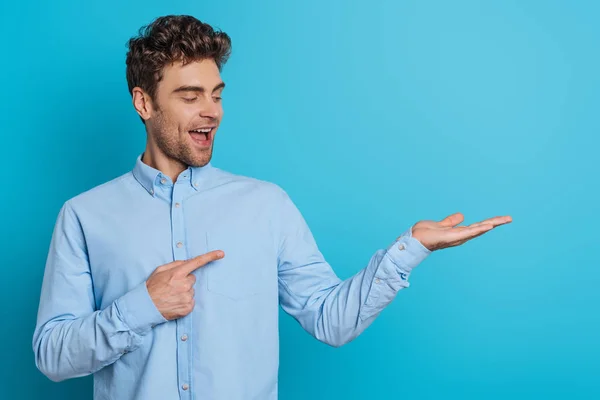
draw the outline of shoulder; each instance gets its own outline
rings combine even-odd
[[[134,183],[136,183],[132,173],[128,172],[120,176],[91,188],[77,195],[70,198],[64,203],[63,208],[73,211],[97,208],[113,200],[118,198],[131,191]]]
[[[214,180],[215,184],[219,186],[224,185],[228,186],[239,195],[267,198],[273,201],[279,202],[288,197],[286,191],[279,185],[273,182],[268,181],[248,176],[237,174],[219,169],[220,168],[214,168],[216,179]]]

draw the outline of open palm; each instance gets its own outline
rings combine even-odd
[[[425,220],[417,222],[412,229],[412,236],[419,241],[427,248],[432,251],[460,245],[474,238],[479,236],[496,227],[502,225],[512,222],[511,216],[498,216],[465,226],[457,226],[464,221],[464,216],[460,213],[455,213],[439,221]]]

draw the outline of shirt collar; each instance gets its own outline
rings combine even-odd
[[[154,196],[156,191],[156,185],[161,183],[163,179],[170,181],[170,178],[165,175],[160,171],[146,164],[142,161],[143,153],[138,156],[132,172],[135,178],[144,188],[150,195]],[[177,183],[184,182],[190,185],[194,190],[198,191],[201,187],[207,172],[212,168],[211,162],[201,167],[189,167],[180,174],[177,179]]]

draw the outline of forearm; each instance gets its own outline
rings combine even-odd
[[[335,347],[348,343],[355,338],[371,324],[378,312],[369,312],[373,307],[369,307],[373,301],[368,302],[370,295],[373,299],[374,290],[372,291],[374,277],[383,257],[384,251],[379,251],[372,258],[368,266],[346,280],[340,281],[337,285],[315,293],[306,304],[299,316],[305,329],[320,341]]]
[[[375,253],[366,267],[352,277],[343,281],[338,278],[319,250],[306,222],[291,200],[284,192],[279,219],[279,242],[278,265],[280,302],[283,309],[297,320],[315,338],[333,346],[340,346],[352,340],[368,327],[384,308],[393,300],[400,289],[409,286],[408,279],[412,269],[424,260],[431,252],[412,236],[412,227],[408,229],[388,248]]]
[[[165,321],[153,304],[147,292],[144,282],[101,311],[95,311],[85,316],[76,317],[68,314],[54,312],[50,309],[43,311],[34,336],[33,344],[36,366],[51,380],[58,381],[91,374],[102,368],[115,362],[126,352],[138,349],[144,335],[148,334],[154,325]]]
[[[409,286],[408,279],[412,269],[422,261],[430,252],[407,233],[386,250],[380,250],[374,254],[366,267],[353,276],[343,281],[330,279],[328,284],[313,293],[304,304],[296,304],[295,315],[305,329],[320,341],[336,347],[349,342],[365,330],[394,298],[401,289]],[[297,301],[302,298],[293,293],[293,287],[289,287],[283,282],[283,286],[289,296]]]

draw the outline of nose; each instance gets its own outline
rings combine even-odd
[[[203,105],[203,106],[200,111],[200,116],[202,117],[215,119],[219,117],[221,112],[221,108],[220,104],[215,102],[212,98],[209,98]]]

